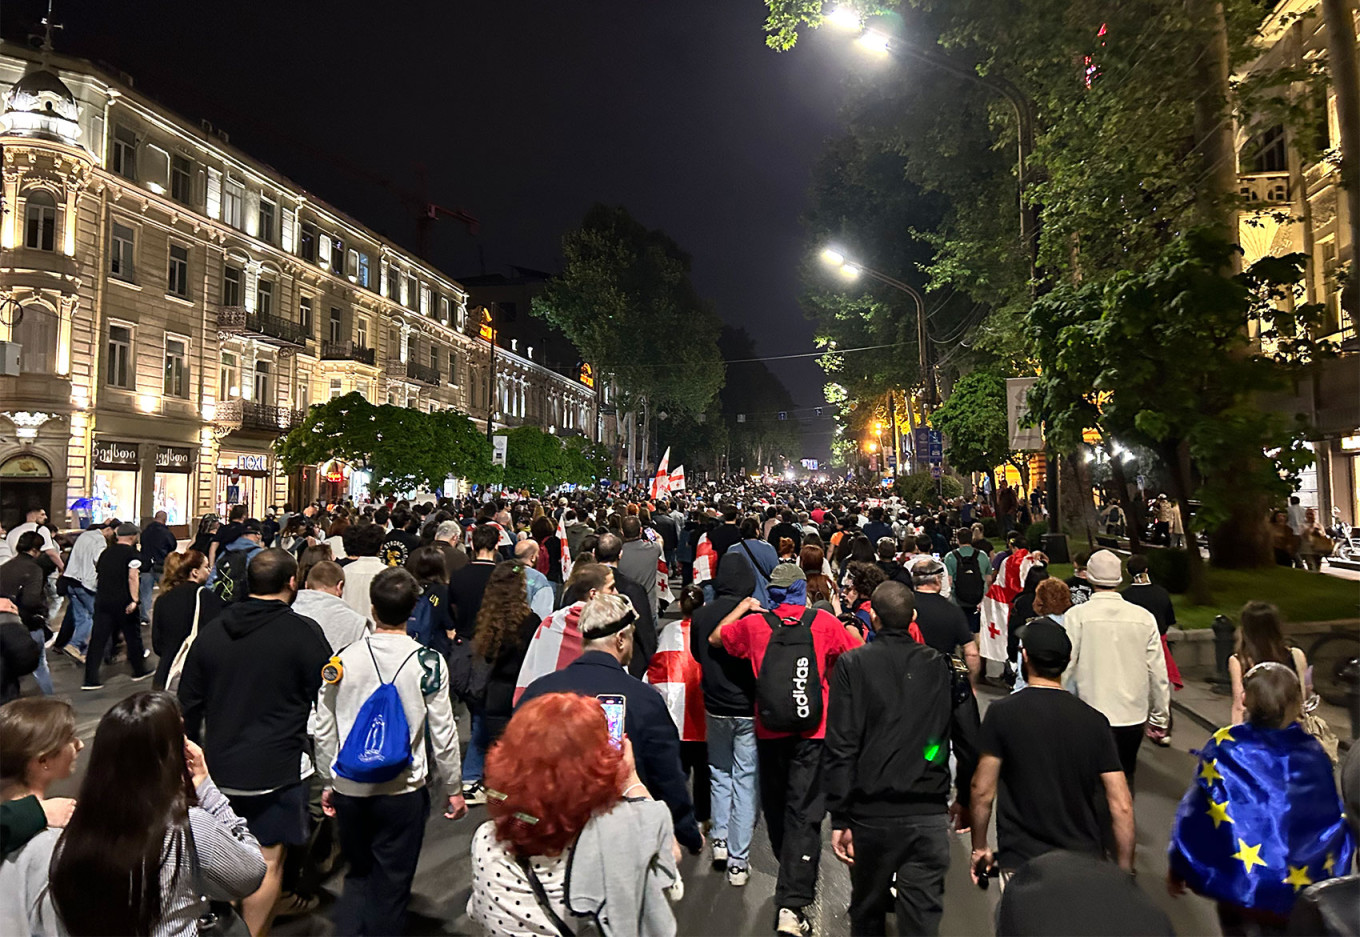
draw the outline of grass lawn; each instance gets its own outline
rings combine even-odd
[[[1251,570],[1224,570],[1209,566],[1208,573],[1213,604],[1204,606],[1191,605],[1187,595],[1172,595],[1179,627],[1185,629],[1208,628],[1217,614],[1225,614],[1234,621],[1243,604],[1253,599],[1271,602],[1278,606],[1287,622],[1316,622],[1360,617],[1360,583],[1278,566]],[[1065,580],[1073,574],[1071,564],[1051,564],[1049,573]]]

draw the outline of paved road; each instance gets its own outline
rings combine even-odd
[[[1175,807],[1193,774],[1194,759],[1187,749],[1203,744],[1208,734],[1183,719],[1170,749],[1143,746],[1136,783],[1137,867],[1141,886],[1170,916],[1179,935],[1218,934],[1212,903],[1194,896],[1171,899],[1164,889],[1167,838]],[[750,883],[743,889],[732,888],[700,858],[687,856],[681,866],[687,894],[676,910],[681,935],[771,934],[774,915],[772,900],[776,867],[761,825],[756,832]],[[410,929],[417,935],[467,934],[475,932],[465,913],[471,877],[469,851],[471,834],[486,817],[485,807],[474,807],[467,819],[451,823],[435,812],[430,821],[414,888]],[[991,934],[996,891],[980,892],[967,878],[968,839],[962,835],[954,839],[941,932],[945,935]],[[131,684],[125,663],[106,668],[104,689],[90,692],[79,691],[80,671],[70,659],[58,654],[50,661],[57,690],[72,700],[77,709],[79,734],[89,744],[100,716],[112,703],[149,684]],[[849,875],[830,850],[828,829],[824,833],[818,901],[815,907],[815,933],[821,935],[848,934]],[[317,914],[278,923],[274,931],[280,935],[331,935],[324,904]],[[81,759],[77,775],[52,792],[74,795],[85,760]],[[342,886],[339,876],[327,884],[333,894]],[[984,706],[996,693],[983,690]]]

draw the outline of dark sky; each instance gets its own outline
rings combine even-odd
[[[191,118],[207,118],[230,133],[232,142],[375,229],[414,248],[414,206],[377,183],[377,179],[452,207],[465,207],[480,218],[483,231],[475,243],[455,221],[439,223],[430,260],[453,276],[505,271],[509,263],[552,271],[558,267],[560,239],[595,201],[623,204],[647,226],[663,229],[693,256],[695,285],[726,322],[748,328],[763,356],[811,351],[812,328],[797,306],[797,266],[804,258],[799,216],[804,208],[812,165],[826,137],[836,134],[845,77],[854,60],[843,36],[811,33],[790,53],[765,48],[761,0],[586,0],[574,3],[467,0],[376,3],[351,0],[91,3],[56,0],[57,49],[104,61],[134,76],[138,89]],[[772,364],[801,407],[822,404],[822,371],[810,359]],[[20,37],[45,9],[45,0],[10,0],[3,28],[7,38]],[[805,425],[806,456],[826,458],[829,419]]]

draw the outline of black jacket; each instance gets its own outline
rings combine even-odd
[[[153,649],[159,659],[153,680],[153,689],[164,689],[169,670],[175,656],[192,629],[195,609],[196,596],[200,596],[199,625],[200,631],[220,614],[225,606],[221,600],[212,590],[199,587],[196,583],[185,581],[157,597],[153,607],[151,640]]]
[[[671,810],[677,842],[696,853],[702,846],[702,838],[694,814],[685,774],[681,765],[679,737],[664,700],[656,689],[629,675],[614,657],[601,651],[587,651],[564,669],[535,680],[525,691],[518,705],[543,694],[562,692],[591,696],[614,694],[626,697],[625,731],[632,742],[639,777],[655,799],[665,802]]]
[[[916,643],[904,630],[880,630],[873,642],[840,656],[832,673],[823,765],[827,809],[835,829],[846,828],[852,818],[940,813],[947,809],[950,784],[949,756],[951,745],[957,761],[957,799],[965,808],[977,760],[976,741],[977,727],[975,702],[969,693],[968,702],[955,707],[950,662],[931,647]]]
[[[655,611],[650,602],[645,588],[633,580],[620,574],[617,568],[613,568],[616,591],[629,599],[639,616],[635,627],[634,652],[627,671],[639,680],[645,674],[650,660],[658,646],[658,637]]]
[[[47,598],[45,588],[45,575],[42,567],[34,556],[24,553],[17,553],[14,557],[0,566],[0,597],[10,598],[18,608],[20,617],[29,630],[39,630],[45,626],[47,614]]]
[[[752,569],[748,563],[733,563],[721,566],[714,580],[715,599],[694,611],[690,630],[691,652],[702,668],[702,683],[705,711],[717,716],[753,717],[754,713],[755,677],[748,660],[730,655],[722,648],[709,645],[709,636],[723,618],[732,612],[743,599],[752,595],[755,584]]]
[[[514,634],[506,632],[494,660],[489,661],[491,668],[488,675],[483,715],[487,722],[492,740],[499,737],[513,713],[514,705],[513,700],[519,674],[530,643],[540,623],[539,617],[531,611],[520,624]]]
[[[321,670],[331,656],[331,647],[318,625],[280,601],[251,597],[230,606],[201,630],[186,660],[178,693],[183,710],[186,736],[197,743],[202,737],[209,771],[220,788],[243,791],[268,790],[299,782],[301,757],[307,743],[307,719],[321,684]]]
[[[177,551],[178,541],[167,525],[153,520],[145,527],[140,536],[141,552],[146,571],[162,568],[169,553]],[[271,541],[265,540],[266,545]]]
[[[19,678],[33,672],[38,667],[43,649],[32,637],[17,615],[10,613],[0,613],[0,704],[20,696]]]

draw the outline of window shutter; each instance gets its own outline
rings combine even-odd
[[[244,302],[246,309],[252,312],[256,311],[257,293],[257,281],[258,277],[257,272],[247,267],[243,272],[244,282]]]
[[[317,240],[318,262],[321,266],[329,267],[332,248],[331,238],[323,233],[319,233]]]
[[[260,193],[254,190],[246,190],[244,198],[244,211],[243,225],[246,233],[252,236],[259,236],[259,215]]]
[[[142,175],[143,180],[149,184],[153,183],[158,186],[161,194],[168,192],[169,168],[169,156],[166,151],[155,145],[147,144],[144,148]]]
[[[295,212],[288,208],[281,208],[281,246],[284,251],[292,253],[294,249],[295,239]]]

